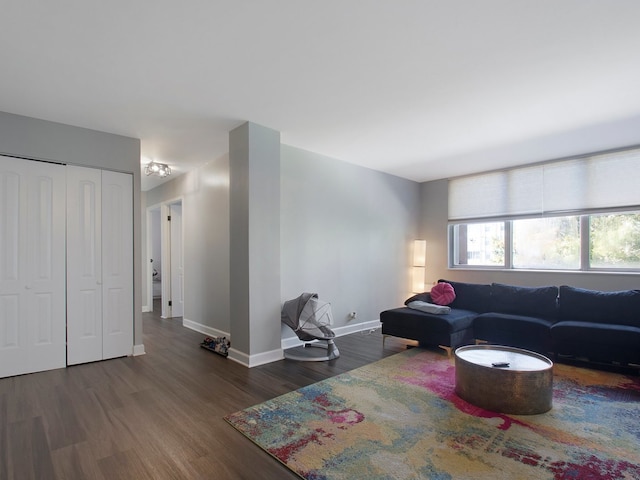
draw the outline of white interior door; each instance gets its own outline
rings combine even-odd
[[[172,317],[182,317],[184,313],[184,261],[182,235],[182,203],[170,204],[170,210],[171,220],[170,224],[171,230],[171,238],[170,242],[171,248],[171,313]]]
[[[70,365],[100,360],[103,358],[102,341],[102,263],[101,257],[102,243],[102,176],[100,170],[68,165],[67,170],[67,354],[67,363]]]
[[[132,175],[81,167],[69,166],[67,173],[67,363],[71,365],[133,354],[133,224]]]
[[[103,359],[132,355],[133,345],[133,204],[132,175],[107,171],[102,171],[102,227],[103,295],[103,314],[102,321],[103,343]]]
[[[64,289],[65,267],[64,257],[65,231],[64,223],[65,209],[65,171],[64,166],[4,157],[0,157],[0,252],[0,377],[64,367],[66,362],[65,335],[65,294]]]

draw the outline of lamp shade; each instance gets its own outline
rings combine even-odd
[[[420,293],[425,291],[425,277],[426,255],[426,240],[414,240],[413,245],[413,268],[412,291],[415,293]]]
[[[425,291],[425,267],[415,266],[413,268],[413,278],[412,293],[421,293]]]
[[[426,240],[414,240],[413,253],[413,266],[417,266],[426,267]]]

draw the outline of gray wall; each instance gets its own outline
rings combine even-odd
[[[193,171],[184,174],[158,187],[146,192],[146,206],[153,206],[182,197],[184,266],[184,319],[230,333],[229,249],[229,159],[227,154]],[[145,264],[148,260],[147,243],[146,238],[143,240]]]
[[[520,271],[512,270],[508,271],[457,269],[448,269],[447,249],[448,235],[447,229],[448,221],[448,183],[446,179],[429,182],[421,184],[422,214],[420,225],[421,233],[427,241],[427,283],[436,281],[441,278],[478,283],[489,283],[494,282],[526,286],[553,285],[569,285],[584,288],[609,291],[627,289],[638,289],[640,284],[637,274],[621,274],[609,273]]]
[[[320,299],[331,303],[336,327],[377,320],[381,310],[398,306],[410,293],[410,260],[411,244],[417,234],[417,221],[420,217],[420,187],[418,183],[361,167],[292,147],[283,145],[281,151],[281,289],[282,301],[297,297],[304,291],[318,293]],[[283,338],[296,336],[289,328],[283,328]],[[351,321],[347,315],[352,311],[357,311],[357,318]]]
[[[411,244],[418,232],[416,219],[420,218],[420,184],[281,144],[280,211],[280,285],[282,302],[307,291],[317,292],[321,299],[331,302],[336,327],[344,326],[357,327],[358,323],[377,320],[381,310],[398,306],[410,293],[410,264]],[[229,278],[229,159],[225,156],[194,172],[188,173],[146,193],[146,204],[150,206],[179,197],[183,198],[185,265],[185,318],[230,333]],[[286,327],[282,329],[282,338],[294,338],[295,334]],[[348,313],[355,310],[359,315],[355,320],[348,320]]]
[[[136,139],[38,119],[0,112],[0,154],[112,170],[133,174],[134,234],[134,344],[142,345],[141,288],[141,222],[140,207],[141,203],[140,180],[140,140]]]
[[[260,355],[272,355],[275,359],[280,356],[281,339],[279,334],[280,314],[280,149],[280,132],[248,122],[231,131],[229,136],[230,156],[230,233],[231,243],[230,256],[232,268],[230,281],[231,291],[231,336],[234,342],[229,357],[250,365],[271,361]]]
[[[136,139],[43,120],[0,112],[0,153],[28,158],[53,161],[125,172],[134,174],[134,185],[140,185],[140,140]],[[140,191],[138,186],[138,197]]]

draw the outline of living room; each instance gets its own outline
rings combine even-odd
[[[411,295],[413,240],[426,239],[425,290],[437,279],[530,286],[563,284],[605,291],[638,288],[638,269],[453,267],[450,251],[449,179],[632,147],[640,145],[639,70],[633,59],[640,41],[634,20],[639,12],[635,2],[617,1],[604,5],[574,1],[541,5],[507,1],[481,5],[471,2],[383,5],[376,12],[361,4],[300,7],[283,1],[272,5],[197,5],[197,22],[185,7],[138,5],[123,15],[121,6],[98,6],[99,16],[86,5],[65,9],[27,4],[7,6],[7,16],[16,20],[1,32],[7,73],[0,81],[0,153],[11,157],[58,162],[124,172],[133,176],[134,224],[134,353],[141,356],[146,350],[142,311],[151,311],[147,211],[180,199],[184,216],[184,313],[180,322],[203,335],[231,337],[234,350],[228,360],[250,367],[279,362],[283,349],[299,344],[294,332],[280,324],[279,307],[304,291],[315,292],[332,306],[335,330],[340,336],[377,329],[381,310],[398,307]],[[234,145],[229,133],[245,128],[278,137],[273,169],[258,178],[269,184],[268,223],[238,240],[233,235],[237,149],[258,152],[250,141]],[[170,163],[174,173],[162,181],[143,172],[151,158]],[[239,288],[233,276],[246,267],[250,279]],[[255,310],[270,285],[264,313]],[[241,258],[231,252],[248,244]],[[271,106],[270,115],[254,108]],[[625,206],[637,210],[639,202]]]
[[[439,278],[480,283],[494,282],[526,286],[568,285],[599,290],[623,290],[638,287],[634,272],[543,269],[512,269],[463,267],[449,268],[448,179],[442,179],[420,184],[282,144],[281,169],[281,302],[296,297],[304,291],[317,292],[321,298],[331,303],[334,314],[334,329],[341,334],[374,328],[381,311],[399,306],[411,295],[411,256],[414,239],[426,239],[426,289]],[[228,221],[227,185],[223,180],[228,174],[228,157],[222,157],[199,170],[185,175],[143,194],[148,206],[182,197],[185,210],[185,281],[187,285],[184,317],[197,330],[210,335],[229,336],[228,267],[222,260],[227,257],[228,237],[225,233]],[[282,348],[295,345],[296,337],[289,328],[282,326]],[[217,225],[212,229],[199,220],[197,212],[206,209]],[[217,288],[205,295],[200,288],[216,283]],[[196,178],[218,178],[217,182],[197,182]],[[348,312],[357,311],[357,319],[349,319]]]

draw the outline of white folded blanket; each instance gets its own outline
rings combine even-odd
[[[446,314],[450,313],[450,307],[430,303],[422,301],[413,301],[407,304],[408,308],[414,309],[428,313],[435,314]]]

